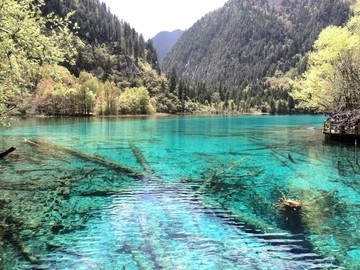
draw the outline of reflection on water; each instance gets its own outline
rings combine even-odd
[[[0,132],[0,150],[16,144],[18,150],[0,162],[0,241],[0,269],[129,269],[354,269],[360,268],[359,233],[359,180],[360,168],[354,146],[325,142],[321,132],[322,116],[264,116],[254,117],[112,119],[32,119],[19,122],[11,128]],[[278,205],[281,198],[301,202],[300,211],[280,211]],[[24,138],[48,144],[34,146],[24,142]],[[132,171],[143,171],[142,176]]]

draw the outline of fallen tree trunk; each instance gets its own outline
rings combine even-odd
[[[4,152],[0,153],[0,159],[3,158],[12,152],[16,150],[16,148],[14,147],[10,147],[9,149]]]
[[[0,204],[1,208],[0,215],[1,222],[0,223],[0,242],[6,241],[11,244],[16,251],[27,261],[32,264],[35,264],[39,262],[37,258],[31,254],[30,248],[26,245],[24,241],[19,234],[19,230],[23,227],[23,223],[13,217],[13,210],[10,205],[8,201],[0,197]]]
[[[74,192],[73,191],[72,196],[91,197],[106,197],[118,195],[122,195],[123,194],[121,191],[109,190],[89,190],[87,191]]]
[[[112,160],[110,160],[100,156],[89,154],[76,150],[70,148],[57,145],[46,142],[33,141],[29,140],[25,140],[26,143],[33,146],[56,150],[61,151],[80,158],[93,162],[100,164],[104,166],[111,167],[112,169],[116,169],[124,172],[130,174],[138,175],[140,176],[144,174],[144,173],[139,170],[116,162]]]
[[[142,153],[139,148],[135,146],[135,144],[131,141],[129,140],[128,142],[129,146],[133,153],[135,157],[138,162],[143,168],[145,172],[149,174],[153,174],[154,173],[149,164]]]

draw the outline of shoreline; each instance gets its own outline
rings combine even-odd
[[[265,115],[263,116],[272,115],[274,116],[279,115],[318,115],[319,113],[316,114],[312,113],[300,113],[276,114],[256,112],[234,113],[223,113],[201,112],[195,113],[177,113],[173,114],[169,113],[165,113],[143,114],[129,114],[107,115],[99,115],[95,114],[87,115],[53,115],[31,114],[22,116],[20,115],[11,115],[10,118],[25,118],[23,119],[30,118],[90,118],[94,117],[101,118],[126,118],[149,117],[161,117],[184,116],[260,116]]]
[[[130,119],[159,118],[185,117],[229,117],[252,116],[280,116],[303,115],[319,115],[323,113],[303,113],[281,114],[274,114],[257,112],[241,113],[221,113],[201,112],[198,113],[173,114],[167,113],[141,114],[131,115],[133,114],[108,115],[94,115],[96,114],[88,115],[75,115],[71,116],[63,115],[43,115],[39,114],[20,116],[14,115],[9,117],[9,121],[10,123],[17,120],[22,119],[51,119],[72,118],[76,118],[80,119],[83,118],[118,119]]]

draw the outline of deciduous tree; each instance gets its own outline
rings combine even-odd
[[[9,110],[9,99],[20,92],[24,92],[32,86],[32,80],[34,72],[38,67],[45,63],[55,64],[66,61],[71,62],[76,52],[71,45],[77,39],[69,28],[69,17],[61,19],[53,15],[42,16],[40,8],[44,4],[44,0],[24,0],[20,1],[12,0],[2,0],[0,3],[0,100],[0,117],[4,118]]]
[[[322,31],[314,45],[314,50],[309,57],[309,65],[308,70],[294,84],[293,96],[299,103],[298,107],[320,111],[337,109],[338,110],[358,108],[360,104],[360,34],[360,17],[358,13],[343,27],[330,26]]]

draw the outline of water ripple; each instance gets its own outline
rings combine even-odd
[[[110,204],[105,208],[98,211],[94,218],[90,220],[84,230],[75,232],[71,235],[59,235],[53,240],[59,248],[43,257],[49,267],[55,267],[59,269],[321,269],[336,269],[328,260],[320,257],[314,253],[305,245],[303,235],[286,233],[277,233],[263,234],[253,230],[246,230],[243,224],[238,222],[228,213],[221,209],[210,209],[205,207],[198,201],[197,196],[191,188],[177,184],[162,183],[157,179],[146,179],[118,195],[112,195]]]

